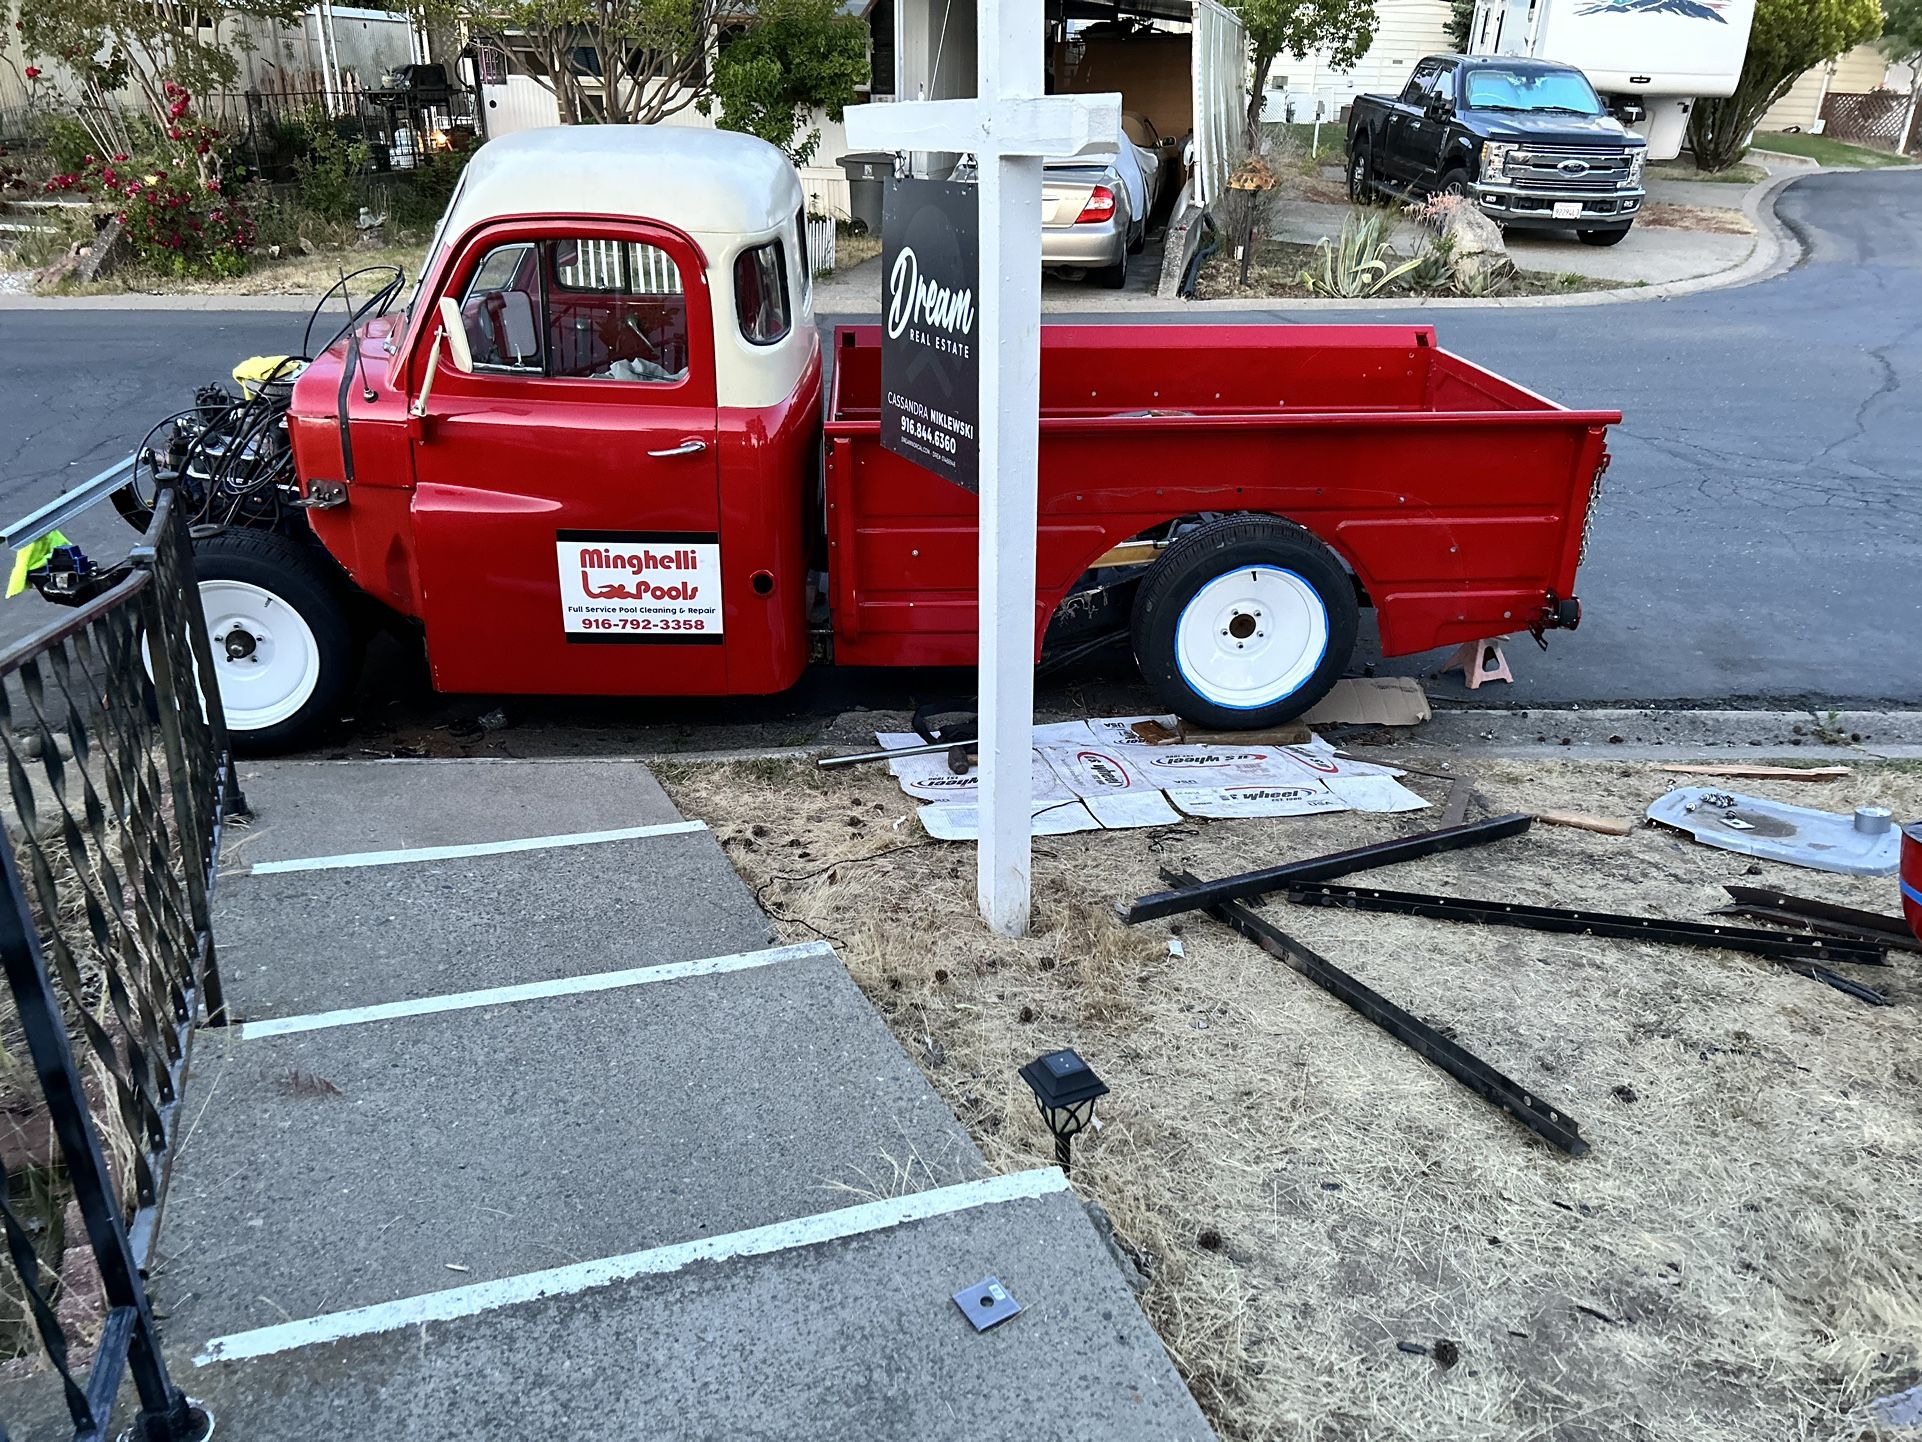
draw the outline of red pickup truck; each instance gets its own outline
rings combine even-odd
[[[879,446],[879,335],[865,326],[835,332],[826,418],[803,200],[795,172],[776,150],[741,135],[662,127],[579,127],[514,134],[478,151],[437,233],[411,306],[356,317],[344,336],[251,397],[206,399],[136,454],[127,512],[153,484],[175,485],[196,514],[196,559],[231,725],[243,745],[288,746],[328,717],[354,673],[368,615],[396,614],[419,626],[435,685],[446,692],[662,696],[777,693],[814,661],[873,666],[963,666],[976,660],[976,499]],[[1166,706],[1210,727],[1260,727],[1305,711],[1348,666],[1362,607],[1373,607],[1386,655],[1577,623],[1576,573],[1613,411],[1570,411],[1440,349],[1428,326],[1049,326],[1043,338],[1036,644],[1127,626],[1140,668]]]

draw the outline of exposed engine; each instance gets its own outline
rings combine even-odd
[[[197,390],[194,405],[154,427],[136,452],[132,484],[115,494],[114,505],[129,522],[143,528],[150,514],[151,500],[162,486],[175,486],[191,527],[272,527],[299,497],[286,423],[294,380],[306,363],[293,358],[265,358],[251,369],[237,370],[240,394],[216,384]]]

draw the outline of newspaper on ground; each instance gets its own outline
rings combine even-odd
[[[1037,726],[1033,730],[1032,773],[1035,835],[1172,825],[1187,817],[1219,819],[1297,815],[1342,811],[1398,812],[1423,808],[1430,803],[1398,781],[1398,768],[1349,759],[1316,736],[1301,744],[1147,744],[1132,728],[1151,721],[1173,730],[1176,717],[1107,718]],[[929,836],[946,841],[978,838],[978,768],[954,775],[945,753],[898,757],[888,765],[904,791],[924,803],[918,817]],[[923,739],[909,732],[880,732],[876,739],[885,750],[919,746]]]

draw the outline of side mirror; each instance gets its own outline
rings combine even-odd
[[[451,296],[443,296],[438,303],[438,313],[442,332],[451,362],[458,371],[464,374],[472,374],[474,366],[464,320],[459,306]]]

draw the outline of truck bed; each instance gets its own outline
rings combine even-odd
[[[1384,654],[1396,655],[1552,624],[1553,607],[1572,598],[1591,498],[1606,462],[1605,431],[1619,412],[1569,410],[1437,347],[1431,326],[1049,326],[1042,329],[1037,641],[1059,601],[1108,549],[1180,518],[1210,512],[1264,512],[1290,518],[1316,534],[1342,558],[1377,615]],[[826,520],[837,659],[845,664],[971,665],[976,651],[976,498],[879,446],[880,334],[876,326],[837,329],[826,431]]]

